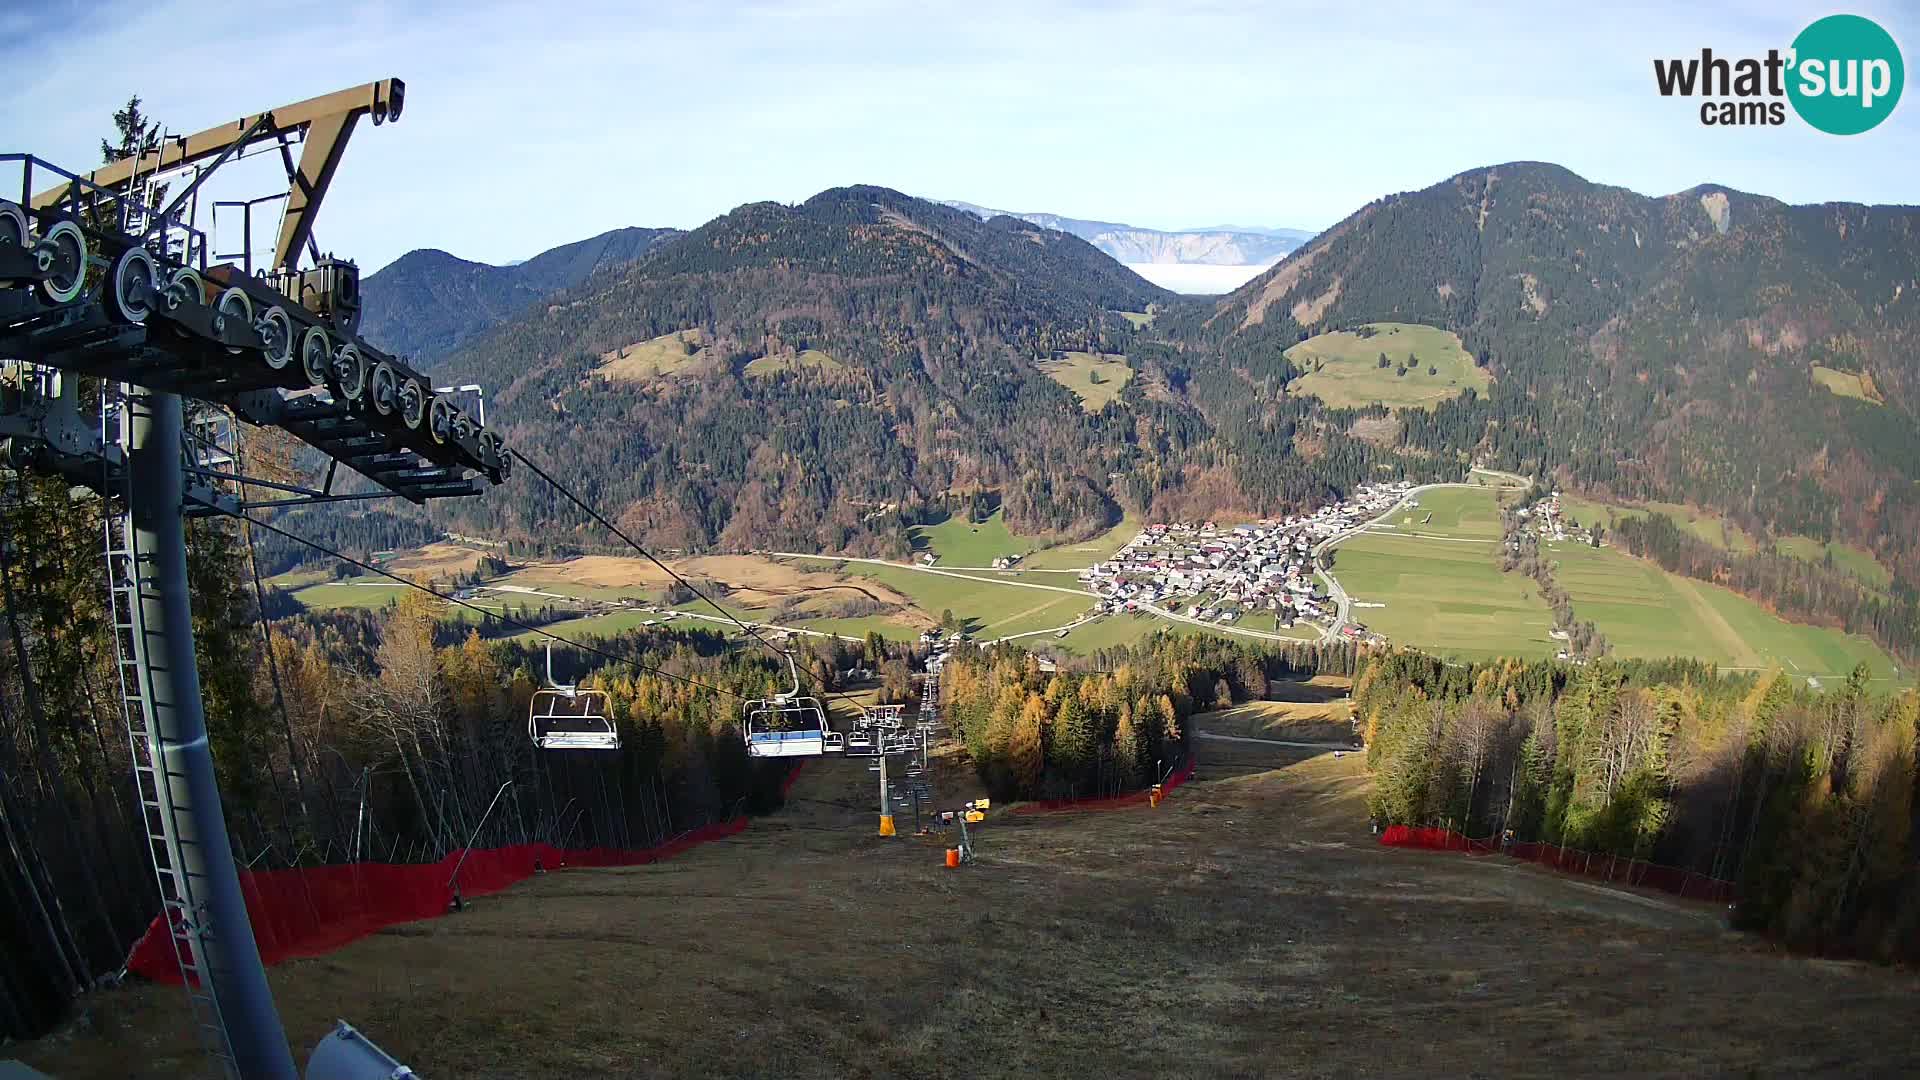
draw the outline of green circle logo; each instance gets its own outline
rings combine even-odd
[[[1787,94],[1798,115],[1814,128],[1833,135],[1853,135],[1868,131],[1890,115],[1900,98],[1904,81],[1904,67],[1899,49],[1890,35],[1875,22],[1856,15],[1844,14],[1825,17],[1807,26],[1793,41]]]

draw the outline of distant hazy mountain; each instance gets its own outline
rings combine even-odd
[[[683,233],[674,229],[622,228],[549,250],[529,259],[503,266],[466,261],[439,249],[420,249],[407,253],[363,281],[362,333],[372,344],[428,364],[452,351],[474,335],[521,314],[540,301],[580,284],[597,269],[627,264]]]
[[[1186,264],[1228,266],[1262,266],[1272,263],[1314,236],[1310,231],[1282,228],[1222,226],[1172,231],[1148,229],[1122,223],[1070,218],[1050,213],[1024,213],[996,210],[961,201],[947,200],[945,204],[985,218],[1006,215],[1079,236],[1124,264]]]

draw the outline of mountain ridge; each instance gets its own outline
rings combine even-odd
[[[623,227],[556,247],[516,263],[494,265],[464,259],[437,248],[412,250],[363,280],[362,334],[373,344],[430,365],[478,333],[518,315],[541,300],[580,283],[597,270],[622,264],[682,235],[681,230]]]

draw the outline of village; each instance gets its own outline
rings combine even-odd
[[[1097,609],[1104,613],[1133,612],[1151,604],[1193,620],[1230,625],[1252,611],[1271,611],[1282,629],[1305,621],[1329,629],[1339,621],[1338,605],[1321,582],[1316,582],[1315,549],[1326,540],[1356,530],[1406,498],[1412,483],[1361,484],[1351,498],[1305,514],[1220,529],[1214,522],[1151,524],[1107,561],[1090,566],[1078,575],[1101,599]],[[1358,638],[1368,634],[1363,626],[1350,624],[1337,628],[1346,636]]]

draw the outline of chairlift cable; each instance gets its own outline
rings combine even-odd
[[[778,657],[788,662],[797,677],[799,672],[791,651],[779,648],[749,625],[743,622],[624,532],[610,520],[562,484],[516,447],[506,451],[566,499],[633,549]],[[823,692],[852,706],[861,713],[866,713],[865,707],[841,692],[828,690],[822,685]],[[817,682],[810,671],[806,677],[809,683]]]
[[[573,641],[545,630],[438,591],[342,553],[269,523],[252,518],[242,512],[219,510],[324,554],[400,584],[506,624],[617,663],[630,665],[642,671],[738,700],[745,700],[742,695],[701,681],[653,667],[622,656]]]
[[[259,625],[276,708],[280,718],[289,755],[289,763],[303,820],[311,831],[313,821],[299,754],[275,654],[269,619],[265,611],[264,592],[250,518],[241,517],[241,530],[247,553],[254,594],[257,620]],[[234,443],[235,472],[245,476],[242,441],[233,414],[228,411],[228,423],[235,436]]]

